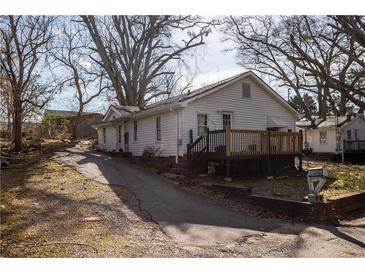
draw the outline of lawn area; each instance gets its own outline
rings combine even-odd
[[[1,170],[1,257],[155,257],[184,256],[184,252],[180,249],[160,230],[158,225],[150,220],[149,216],[139,210],[139,204],[132,193],[121,187],[112,187],[87,179],[73,169],[46,157],[38,158],[18,163],[13,167]]]
[[[252,192],[257,194],[301,201],[308,193],[308,186],[306,178],[306,173],[292,172],[281,172],[283,173],[271,179],[263,176],[253,176],[238,178],[234,179],[231,183],[224,182],[225,185],[230,184],[240,187],[252,187]],[[326,162],[303,161],[303,168],[305,172],[308,168],[322,166],[327,168],[329,177],[321,192],[326,198],[333,198],[345,194],[362,190],[365,190],[365,165],[354,165],[338,163]],[[223,181],[223,178],[213,179],[214,180]]]
[[[311,167],[322,166],[326,167],[328,171],[328,177],[332,179],[327,182],[322,192],[326,197],[333,197],[344,194],[361,190],[365,190],[365,165],[360,165],[346,164],[329,162],[317,163],[319,162],[304,161],[303,164],[305,170]]]

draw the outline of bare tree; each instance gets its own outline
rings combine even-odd
[[[365,88],[361,85],[362,73],[360,63],[363,53],[362,49],[349,38],[346,34],[335,31],[329,26],[328,17],[291,16],[287,17],[257,16],[255,17],[230,17],[226,25],[225,31],[229,39],[235,42],[239,63],[277,80],[279,86],[285,86],[295,91],[298,100],[301,104],[305,115],[308,119],[312,119],[310,113],[305,104],[302,95],[308,92],[315,94],[318,99],[320,117],[326,118],[328,107],[335,113],[343,115],[346,111],[346,102],[358,105],[361,111],[365,103],[359,100]],[[339,45],[347,49],[346,53],[339,49]]]
[[[305,103],[302,95],[303,91],[303,87],[309,85],[310,80],[309,82],[304,72],[299,67],[288,61],[283,51],[290,51],[290,45],[282,31],[282,26],[275,17],[267,16],[256,16],[254,17],[232,17],[227,20],[224,29],[226,38],[234,42],[237,56],[239,64],[246,68],[254,70],[275,80],[279,87],[286,87],[294,92],[298,102],[301,106],[303,113],[308,119],[312,120],[312,113]]]
[[[11,86],[9,82],[3,74],[1,72],[0,77],[0,108],[2,115],[6,117],[7,123],[7,130],[10,134],[11,133],[12,127],[11,128],[11,123],[13,116],[14,110],[13,112],[12,103],[12,97]]]
[[[105,79],[104,72],[98,64],[97,64],[89,57],[91,53],[89,48],[92,41],[89,39],[89,35],[84,33],[79,24],[71,18],[61,18],[59,29],[59,38],[52,50],[52,55],[59,65],[58,68],[62,70],[64,78],[62,80],[61,89],[68,87],[74,89],[78,105],[77,115],[72,130],[72,135],[73,139],[77,139],[80,136],[78,131],[82,113],[84,112],[86,105],[99,96],[100,96],[104,89],[110,88],[104,82]]]
[[[40,64],[44,63],[44,57],[48,50],[47,45],[52,41],[52,25],[54,18],[45,16],[0,16],[0,27],[0,67],[11,87],[11,95],[14,114],[13,124],[14,130],[14,142],[15,146],[14,150],[18,151],[22,149],[22,123],[24,116],[24,104],[28,104],[41,109],[51,98],[55,90],[51,84],[46,85],[40,84]]]
[[[365,16],[329,16],[334,20],[334,24],[329,24],[334,28],[343,33],[344,33],[349,36],[355,41],[365,48]]]
[[[204,44],[204,37],[210,33],[210,23],[201,22],[200,18],[192,16],[110,16],[103,17],[82,16],[82,20],[89,31],[95,45],[92,49],[97,55],[93,56],[94,61],[104,68],[119,103],[123,105],[136,105],[142,108],[150,101],[159,96],[169,94],[176,83],[176,65],[183,60],[183,54],[190,50]]]
[[[307,72],[307,75],[311,75],[321,80],[324,89],[331,89],[340,93],[342,100],[342,106],[339,113],[343,115],[346,109],[343,104],[346,100],[358,106],[362,112],[365,108],[365,102],[361,100],[365,93],[365,87],[361,84],[365,76],[364,63],[364,59],[365,49],[357,43],[349,36],[345,33],[335,31],[327,21],[328,17],[314,17],[303,16],[299,17],[294,17],[294,20],[287,21],[287,27],[291,29],[290,42],[293,48],[292,52],[287,54],[288,59],[302,69]],[[313,54],[314,52],[318,55]]]

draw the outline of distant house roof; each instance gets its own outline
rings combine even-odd
[[[296,122],[296,126],[302,128],[309,128],[316,127],[319,123],[323,122],[323,119],[319,118],[314,118],[314,121],[312,125],[312,121],[306,119],[302,119]]]
[[[67,118],[76,116],[78,112],[74,111],[56,110],[47,109],[44,111],[44,115],[49,114],[51,114],[55,116]],[[83,112],[82,115],[86,115],[97,114],[102,115],[102,114],[94,112]]]
[[[330,128],[341,127],[358,117],[359,116],[346,115],[342,115],[340,116],[332,116],[328,117],[325,119],[316,118],[315,121],[314,125],[311,125],[311,121],[307,120],[301,120],[296,122],[296,126],[303,128]]]
[[[349,116],[344,115],[340,116],[334,117],[329,117],[318,125],[318,128],[327,128],[340,127],[347,122],[351,121],[354,117],[353,116]]]

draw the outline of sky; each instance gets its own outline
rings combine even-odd
[[[194,52],[193,56],[188,56],[184,59],[190,68],[190,71],[194,72],[193,85],[190,90],[202,87],[202,86],[222,80],[245,71],[246,69],[235,63],[235,55],[234,51],[225,51],[225,49],[233,48],[233,43],[229,41],[222,42],[222,39],[224,34],[217,29],[213,29],[206,39],[205,45],[201,46]],[[48,108],[52,109],[73,110],[77,110],[77,103],[73,97],[73,90],[69,89],[65,89],[62,93],[56,95],[53,101],[49,104]],[[86,108],[86,111],[94,111],[103,113],[109,106],[104,97],[94,99]]]

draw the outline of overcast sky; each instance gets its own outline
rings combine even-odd
[[[244,71],[245,69],[235,63],[235,56],[234,52],[224,52],[225,49],[234,47],[231,42],[222,42],[222,38],[223,34],[217,30],[213,30],[206,40],[206,44],[198,49],[196,54],[192,57],[188,57],[186,60],[189,66],[191,71],[195,72],[193,89],[224,79]],[[70,110],[76,110],[77,104],[75,100],[73,100],[73,90],[65,90],[62,94],[58,94],[50,104],[48,108]],[[103,112],[107,106],[105,102],[104,98],[98,98],[91,102],[87,107],[87,111],[96,111]]]

